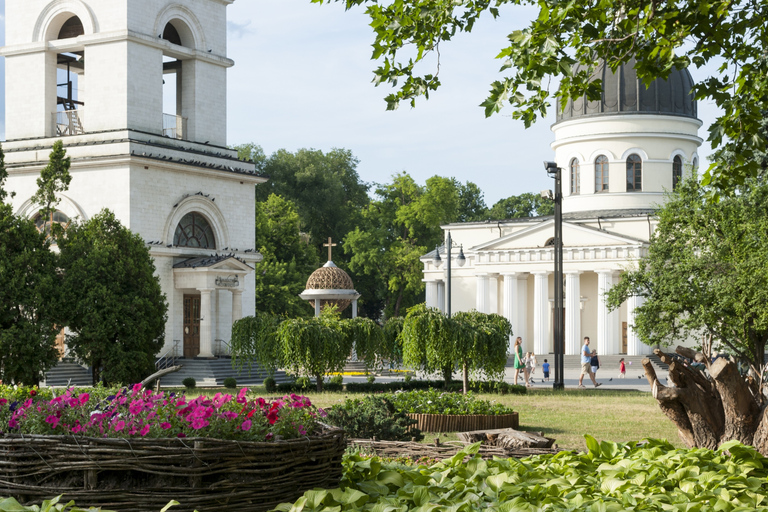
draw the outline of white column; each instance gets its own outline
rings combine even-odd
[[[438,304],[437,289],[438,285],[437,281],[425,281],[426,285],[426,306],[434,308],[439,307]]]
[[[445,312],[446,310],[445,287],[444,281],[437,281],[437,304],[436,306],[440,311]]]
[[[201,289],[201,300],[200,341],[200,351],[198,357],[214,357],[212,351],[212,322],[213,312],[211,296],[212,289]]]
[[[565,272],[566,283],[565,298],[565,355],[574,355],[579,354],[581,339],[581,322],[580,299],[580,276],[581,272],[576,271]]]
[[[629,296],[627,303],[627,338],[627,355],[645,355],[651,353],[651,347],[642,343],[634,327],[636,317],[635,310],[643,304],[644,298],[637,295]]]
[[[515,337],[514,333],[518,332],[518,306],[519,302],[518,293],[518,282],[516,273],[508,273],[502,274],[503,282],[503,316],[509,321],[512,326],[513,335],[510,338],[510,342],[509,349],[511,354]]]
[[[319,317],[321,313],[321,301],[320,299],[316,299],[314,300],[315,308],[315,317]]]
[[[488,307],[489,299],[488,295],[489,283],[489,274],[476,274],[476,304],[475,309],[479,312],[484,313],[488,313]]]
[[[356,318],[357,317],[358,303],[358,299],[353,299],[352,304],[352,318]]]
[[[488,282],[489,291],[487,296],[488,298],[486,313],[490,313],[499,314],[500,312],[499,302],[500,280],[499,274],[490,274]]]
[[[534,350],[536,354],[544,354],[548,353],[550,333],[549,324],[549,295],[548,278],[549,272],[543,271],[539,272],[533,272],[535,278],[534,283],[534,324],[533,329],[534,333]]]
[[[517,283],[517,296],[519,299],[517,303],[517,316],[516,325],[513,325],[515,336],[521,336],[524,340],[529,338],[527,319],[528,309],[528,276],[526,273],[518,274]]]
[[[598,275],[597,322],[597,343],[595,348],[601,355],[614,355],[619,353],[618,324],[618,311],[609,312],[606,301],[606,293],[613,287],[614,271],[610,270],[597,271]]]
[[[212,291],[213,308],[214,312],[212,320],[213,321],[212,332],[212,337],[214,340],[222,338],[219,319],[220,319],[220,290],[216,289]]]
[[[242,300],[243,290],[232,290],[232,322],[233,324],[237,321],[242,318]]]

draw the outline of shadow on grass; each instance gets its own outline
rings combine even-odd
[[[621,396],[619,397],[636,396],[647,396],[649,392],[631,389],[597,389],[593,388],[583,389],[567,389],[563,390],[543,389],[533,389],[527,390],[529,395],[546,396],[581,396],[588,395],[593,396],[612,397]]]

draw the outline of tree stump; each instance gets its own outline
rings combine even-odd
[[[768,426],[765,409],[765,402],[754,380],[740,375],[736,364],[722,357],[712,363],[702,354],[685,347],[677,347],[675,356],[657,349],[653,351],[663,362],[669,365],[669,386],[663,385],[659,380],[649,359],[645,358],[642,362],[653,396],[666,416],[676,424],[680,438],[686,446],[714,449],[727,441],[737,440],[746,445],[752,445],[764,455],[768,455]]]
[[[555,441],[555,439],[545,437],[538,433],[532,433],[515,430],[511,428],[503,429],[481,430],[457,433],[458,440],[470,443],[481,442],[488,445],[496,446],[506,448],[551,448]]]

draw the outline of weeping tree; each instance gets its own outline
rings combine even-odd
[[[401,316],[396,316],[387,320],[383,327],[384,343],[386,353],[390,354],[391,360],[397,363],[402,363],[403,355],[402,339],[401,335],[403,328],[405,318]]]
[[[768,272],[768,185],[754,180],[747,182],[736,195],[722,198],[717,204],[708,199],[708,190],[691,178],[680,185],[658,212],[658,226],[652,238],[647,256],[641,259],[637,269],[625,273],[621,282],[608,293],[608,301],[614,309],[632,295],[640,295],[646,300],[636,311],[634,327],[644,344],[673,346],[686,339],[700,339],[700,351],[678,346],[674,353],[655,351],[669,367],[669,380],[674,386],[663,385],[658,379],[649,360],[643,361],[649,383],[662,411],[674,422],[684,443],[691,447],[715,448],[730,439],[753,445],[762,453],[768,455],[768,428],[764,356],[768,335]],[[733,356],[712,361],[713,353],[723,350]]]
[[[387,350],[384,333],[377,323],[368,318],[357,317],[353,319],[342,320],[341,325],[348,338],[347,343],[351,343],[354,347],[356,355],[359,360],[363,361],[367,370],[380,366],[384,359],[390,359],[391,355]]]
[[[281,365],[281,353],[276,334],[282,320],[279,316],[257,310],[253,316],[244,317],[235,322],[232,327],[232,335],[230,343],[233,367],[239,370],[246,366],[250,375],[254,362],[272,376]]]
[[[503,373],[507,358],[506,350],[512,327],[506,319],[498,315],[480,313],[476,311],[459,313],[450,319],[437,309],[421,304],[410,309],[405,319],[402,330],[403,354],[403,362],[408,366],[422,370],[428,373],[442,372],[446,385],[450,382],[454,368],[462,368],[464,393],[469,389],[469,372],[480,373],[491,379],[497,378]]]

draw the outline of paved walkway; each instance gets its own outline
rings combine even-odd
[[[648,392],[652,391],[645,377],[642,366],[636,365],[627,366],[626,378],[618,379],[618,369],[608,369],[602,368],[597,372],[596,379],[602,385],[597,389],[606,390],[638,390]],[[565,389],[577,389],[580,370],[566,368],[564,372]],[[550,382],[543,382],[543,373],[539,366],[534,373],[534,387],[542,389],[552,388],[553,384],[552,380],[553,374],[550,374]],[[514,368],[508,366],[505,371],[504,381],[513,384]],[[366,376],[344,376],[344,382],[366,382]],[[376,382],[388,382],[402,380],[403,377],[376,376]],[[667,371],[657,369],[657,375],[662,383],[666,383]],[[584,376],[584,384],[589,390],[594,388],[588,376]],[[454,379],[460,379],[461,375],[457,371],[454,375]],[[419,375],[419,378],[439,378],[434,376],[433,377]],[[523,385],[523,380],[521,375],[519,383]]]

